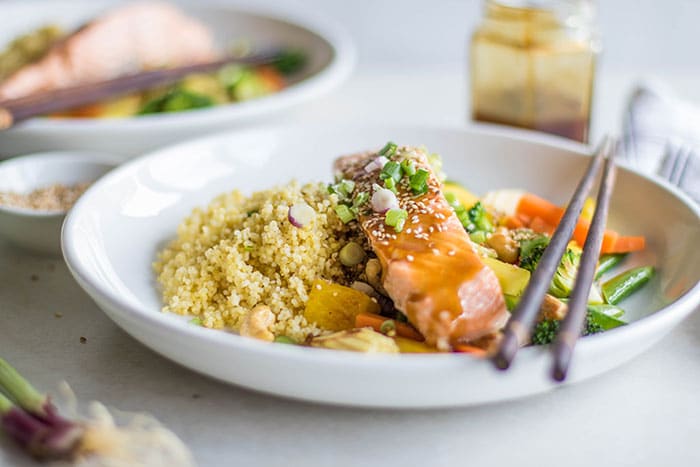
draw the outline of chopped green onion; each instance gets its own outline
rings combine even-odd
[[[402,231],[403,227],[408,216],[407,210],[402,209],[391,209],[386,212],[385,219],[386,224],[393,227],[397,233]]]
[[[379,178],[382,180],[386,180],[390,178],[394,180],[397,184],[401,179],[403,175],[401,166],[398,162],[392,161],[388,161],[384,166],[380,174]]]
[[[415,174],[416,173],[416,169],[414,161],[410,159],[404,159],[401,163],[401,167],[403,170],[404,174],[411,176]]]
[[[395,154],[396,151],[398,147],[396,143],[390,141],[386,143],[386,144],[379,152],[379,154],[388,158]]]
[[[355,187],[355,182],[347,179],[343,179],[336,184],[332,184],[328,186],[328,192],[331,194],[337,194],[341,200],[349,198]]]
[[[369,201],[370,197],[370,196],[368,192],[359,192],[355,197],[353,201],[353,207],[358,208],[360,207]]]
[[[418,169],[415,174],[414,174],[409,177],[409,185],[412,190],[414,195],[420,195],[425,194],[428,190],[428,186],[427,181],[430,174],[427,170],[423,169]]]
[[[351,221],[355,219],[356,215],[351,210],[348,206],[340,204],[342,205],[337,205],[334,209],[336,213],[344,224],[346,224]]]
[[[384,180],[384,182],[385,188],[391,191],[395,194],[397,194],[396,182],[395,182],[393,178],[388,178]]]
[[[189,324],[191,324],[199,326],[203,326],[203,324],[200,318],[199,317],[195,317],[189,321]]]
[[[380,331],[381,333],[386,335],[392,337],[396,335],[396,323],[392,320],[385,320],[380,326]]]

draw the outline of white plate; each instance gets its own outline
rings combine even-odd
[[[329,19],[320,17],[313,11],[287,11],[277,6],[265,7],[254,1],[236,0],[225,4],[208,2],[187,2],[181,6],[188,14],[200,19],[212,29],[219,43],[224,45],[238,39],[245,39],[261,48],[280,45],[301,48],[309,54],[309,63],[290,86],[278,93],[250,101],[191,111],[123,119],[58,119],[36,118],[4,133],[0,139],[0,158],[18,154],[59,149],[75,149],[96,150],[131,156],[198,135],[242,125],[281,115],[293,107],[325,94],[349,77],[355,61],[354,46],[342,28]],[[70,31],[116,4],[114,0],[34,0],[30,2],[22,1],[6,1],[0,6],[3,16],[13,20],[4,22],[0,34],[0,44],[6,43],[15,37],[47,23],[58,24]]]
[[[332,160],[336,156],[383,145],[387,140],[425,146],[442,154],[449,177],[461,181],[478,193],[501,187],[521,187],[564,204],[588,161],[581,154],[581,146],[550,137],[551,145],[507,136],[507,131],[378,127],[293,126],[265,128],[217,135],[166,148],[128,163],[99,180],[78,202],[64,224],[62,242],[65,259],[78,282],[117,324],[151,349],[191,369],[231,383],[282,396],[343,405],[418,408],[477,404],[508,399],[546,391],[554,387],[548,376],[550,360],[544,348],[523,348],[510,371],[501,374],[488,362],[461,355],[371,355],[268,344],[221,331],[210,330],[187,324],[182,317],[160,313],[161,303],[151,266],[155,255],[174,235],[177,224],[196,206],[206,205],[217,194],[237,188],[249,192],[296,178],[302,181],[329,180]],[[611,206],[611,226],[627,234],[646,234],[650,246],[645,252],[631,256],[624,266],[655,264],[659,273],[645,289],[623,304],[633,324],[582,340],[578,345],[568,382],[575,382],[605,372],[647,349],[700,304],[700,251],[695,243],[700,236],[700,212],[681,193],[660,182],[622,168]]]

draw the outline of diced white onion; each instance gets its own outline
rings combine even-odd
[[[509,215],[513,215],[516,213],[517,207],[521,199],[525,192],[523,190],[511,189],[503,189],[489,192],[482,198],[482,203],[487,206],[491,207],[504,214]]]
[[[289,208],[288,217],[289,222],[296,227],[301,228],[307,225],[312,222],[316,214],[312,207],[304,202],[298,202],[293,205]]]
[[[364,169],[368,174],[374,171],[383,169],[386,164],[389,160],[383,156],[379,156],[365,166]]]
[[[391,209],[398,209],[399,205],[398,200],[396,196],[391,190],[384,188],[378,188],[373,194],[371,200],[372,208],[375,212],[383,214],[384,213]]]

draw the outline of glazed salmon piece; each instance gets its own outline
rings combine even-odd
[[[360,210],[358,221],[383,267],[382,284],[395,305],[423,335],[428,343],[442,350],[492,334],[502,328],[508,317],[500,285],[495,275],[479,258],[468,235],[441,192],[441,183],[430,166],[426,154],[421,150],[404,147],[392,159],[398,161],[408,158],[413,160],[417,169],[422,168],[429,172],[427,193],[416,197],[404,181],[397,185],[399,206],[408,212],[407,221],[400,232],[385,224],[385,215],[372,211],[370,207]],[[377,153],[365,153],[337,158],[334,168],[337,176],[355,181],[354,195],[361,192],[373,193],[373,184],[381,184],[379,168],[369,172],[364,168],[378,157]]]
[[[87,24],[52,47],[46,55],[38,61],[21,68],[0,84],[0,100],[17,98],[41,92],[109,79],[147,69],[178,66],[203,62],[216,58],[217,53],[212,35],[206,27],[170,4],[158,2],[142,2],[127,5],[113,10]]]

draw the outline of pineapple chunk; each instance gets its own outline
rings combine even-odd
[[[397,345],[399,349],[400,353],[435,353],[439,351],[437,349],[426,344],[415,340],[401,337],[394,337],[394,340]]]
[[[512,296],[520,296],[530,280],[530,272],[524,269],[511,264],[506,263],[493,258],[481,258],[485,265],[493,270],[498,279],[504,294]]]
[[[356,316],[360,313],[379,313],[380,309],[379,305],[364,293],[354,289],[322,280],[316,280],[313,285],[305,308],[304,315],[308,322],[315,323],[323,329],[334,331],[350,329],[354,327]]]

